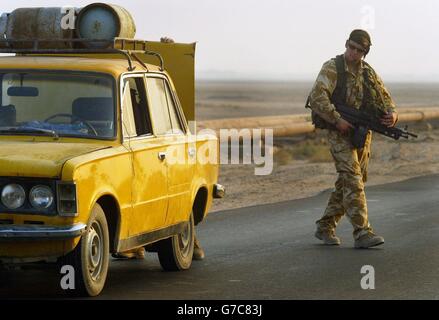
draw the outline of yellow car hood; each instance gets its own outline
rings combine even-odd
[[[79,143],[47,142],[28,142],[6,141],[0,141],[0,176],[44,177],[60,177],[62,168],[64,163],[71,158],[105,148],[109,146],[95,144]]]

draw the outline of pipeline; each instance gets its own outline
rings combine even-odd
[[[311,122],[311,118],[309,114],[300,114],[296,115],[271,116],[261,117],[252,117],[238,118],[207,120],[197,122],[197,131],[205,129],[214,130],[218,135],[220,129],[235,129],[239,130],[246,129],[273,129],[273,135],[276,137],[283,137],[299,135],[310,133],[315,131],[315,129]],[[398,108],[399,122],[397,123],[419,122],[436,119],[439,119],[439,107],[430,107],[426,108]]]

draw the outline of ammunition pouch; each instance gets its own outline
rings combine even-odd
[[[311,117],[313,125],[317,128],[322,129],[330,129],[331,125],[327,122],[315,112],[313,110],[311,113]]]
[[[305,106],[305,108],[311,109],[311,116],[312,124],[316,127],[314,128],[323,129],[330,129],[334,126],[331,125],[327,122],[313,110],[312,110],[310,106],[309,101],[310,98],[308,96]]]
[[[364,147],[368,133],[368,128],[363,126],[360,126],[355,128],[351,137],[351,142],[354,148],[361,149]]]

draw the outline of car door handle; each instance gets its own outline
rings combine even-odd
[[[164,152],[160,152],[158,153],[158,157],[162,162],[166,157],[166,153]]]
[[[195,155],[195,149],[193,148],[189,148],[188,150],[188,154],[191,158],[192,157]]]

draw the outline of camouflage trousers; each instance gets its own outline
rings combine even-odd
[[[370,155],[370,151],[372,134],[369,131],[364,148],[360,149],[355,149],[350,142],[350,137],[342,135],[340,132],[333,130],[328,130],[328,140],[330,147],[330,151],[335,162],[338,177],[335,183],[335,187],[330,196],[326,209],[322,218],[316,222],[319,229],[323,231],[333,232],[341,218],[346,214],[354,228],[353,235],[356,240],[363,235],[372,232],[368,219],[366,198],[364,188],[364,184],[367,180],[367,171]]]

